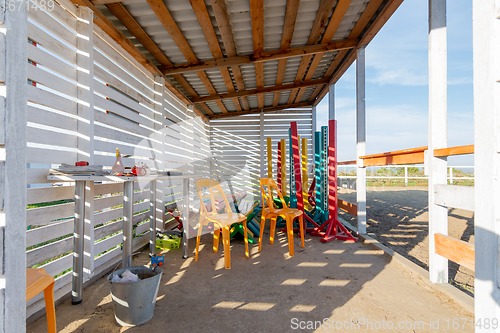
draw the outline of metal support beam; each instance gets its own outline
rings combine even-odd
[[[359,157],[366,155],[366,129],[365,94],[365,47],[363,46],[357,50],[356,71],[356,115],[357,143],[356,147],[357,153],[357,182],[356,186],[357,194],[357,223],[358,233],[362,234],[366,234],[366,169],[363,165],[363,160]]]
[[[447,157],[434,157],[434,149],[447,148],[447,42],[446,19],[446,0],[429,0],[429,117],[428,160],[429,172],[428,190],[429,208],[429,267],[430,281],[438,283],[448,283],[448,259],[435,254],[435,233],[448,234],[448,208],[436,204],[435,195],[435,185],[440,184],[447,185]]]
[[[329,115],[328,120],[335,120],[335,83],[331,83],[330,85],[329,83],[329,96],[328,105]]]

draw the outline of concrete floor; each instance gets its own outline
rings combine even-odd
[[[445,295],[434,290],[380,250],[375,250],[367,244],[336,241],[324,244],[318,238],[306,235],[306,249],[300,248],[300,239],[295,238],[295,257],[289,257],[287,241],[283,234],[278,234],[275,244],[269,245],[269,236],[265,234],[262,252],[257,253],[257,245],[250,245],[251,258],[245,258],[243,240],[237,239],[231,242],[231,270],[224,269],[221,245],[218,253],[211,253],[211,235],[204,235],[199,261],[195,263],[194,258],[182,259],[181,250],[172,250],[166,254],[164,270],[153,319],[142,326],[130,328],[116,326],[114,317],[109,283],[103,278],[84,290],[84,302],[73,307],[69,300],[57,307],[56,313],[58,330],[62,332],[292,332],[315,332],[330,331],[336,326],[338,331],[356,330],[362,332],[387,331],[402,332],[451,332],[454,319],[461,326],[457,331],[472,332],[471,323],[473,315],[457,305]],[[27,327],[27,332],[46,332],[46,321],[44,316]],[[133,264],[144,264],[148,258],[140,254]],[[190,249],[194,248],[195,241],[190,241]]]

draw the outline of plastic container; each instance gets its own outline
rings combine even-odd
[[[113,302],[114,311],[116,322],[121,326],[136,326],[141,325],[150,320],[153,316],[156,300],[162,274],[162,270],[158,268],[154,271],[146,266],[132,266],[115,271],[108,276],[108,280],[111,285],[111,294]],[[134,282],[118,283],[120,282],[111,282],[113,274],[121,274],[127,269],[133,273],[138,275],[141,280]]]
[[[180,245],[181,239],[179,238],[177,239],[157,239],[156,242],[156,248],[159,248],[163,250],[168,249],[178,249]]]

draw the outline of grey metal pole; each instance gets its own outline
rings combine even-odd
[[[76,181],[75,188],[75,209],[74,232],[73,266],[72,285],[72,305],[80,304],[82,301],[83,273],[83,262],[84,240],[84,231],[85,209],[85,181]]]
[[[122,267],[127,267],[131,266],[132,260],[131,256],[132,254],[133,223],[133,189],[134,185],[133,181],[125,181],[124,184],[124,194],[123,217],[123,240],[122,263]]]
[[[189,257],[188,252],[188,243],[187,230],[189,226],[189,178],[184,178],[183,181],[183,258],[186,259]]]
[[[157,210],[156,193],[157,187],[157,183],[156,179],[151,181],[150,190],[150,247],[149,245],[150,250],[150,254],[153,255],[155,254],[156,246],[156,226]]]

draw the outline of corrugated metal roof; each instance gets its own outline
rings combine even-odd
[[[174,65],[186,64],[188,61],[148,4],[145,0],[126,0],[121,3],[130,14]],[[213,55],[189,0],[163,0],[166,6],[181,32],[199,61],[213,60]],[[225,2],[236,49],[238,56],[253,54],[252,24],[249,0],[226,0]],[[283,28],[285,20],[287,0],[264,0],[264,51],[280,50]],[[322,0],[301,0],[299,7],[291,42],[291,48],[306,46]],[[348,37],[370,0],[352,0],[336,31],[332,41],[344,40]],[[150,60],[156,65],[160,64],[103,4],[96,7]],[[240,65],[245,90],[257,89],[255,65]],[[218,68],[205,71],[212,85],[218,94],[223,94],[229,91]],[[270,87],[276,84],[278,60],[264,62],[264,87]],[[294,83],[301,61],[301,57],[288,58],[283,84]],[[195,72],[181,74],[199,96],[208,96],[209,92]],[[337,52],[327,52],[323,57],[313,76],[313,79],[323,78]],[[210,0],[204,0],[223,54],[227,56]],[[309,100],[316,87],[308,87],[298,103]],[[274,93],[266,93],[264,97],[264,107],[273,106]],[[248,96],[248,102],[251,109],[259,108],[257,96]],[[290,91],[281,91],[279,104],[287,104]],[[235,104],[229,99],[223,102],[228,112],[236,111]],[[168,77],[181,92],[190,97],[187,91],[169,74]],[[206,105],[216,114],[222,112],[215,102],[210,102]],[[234,88],[237,92],[237,86],[231,68],[229,70]],[[328,15],[330,19],[338,1],[335,1]],[[324,23],[327,27],[329,19]],[[385,0],[383,6],[390,0]]]

